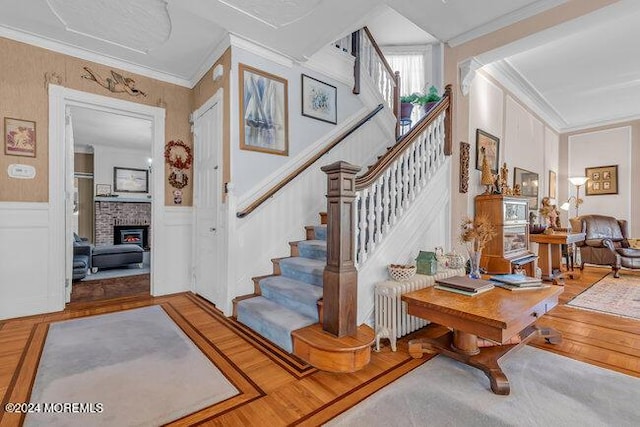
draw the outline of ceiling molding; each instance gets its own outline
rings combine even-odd
[[[212,49],[210,53],[206,58],[201,64],[198,69],[189,82],[189,87],[191,88],[195,87],[198,83],[206,74],[213,66],[215,63],[224,53],[231,45],[231,40],[230,35],[228,32],[219,43]]]
[[[558,111],[552,107],[552,106],[541,93],[537,91],[529,81],[523,76],[506,60],[500,60],[483,67],[481,71],[486,73],[492,77],[501,84],[526,105],[537,114],[551,127],[557,132],[560,132],[567,128],[568,123]]]
[[[232,33],[229,35],[231,46],[246,50],[254,54],[277,63],[290,68],[297,62],[292,58],[272,49],[259,44],[255,42]]]
[[[130,62],[118,59],[83,48],[76,46],[56,41],[27,32],[0,25],[0,37],[3,37],[70,56],[137,74],[157,80],[185,87],[191,88],[191,82],[183,78],[151,68]]]
[[[538,14],[567,2],[567,0],[542,0],[530,4],[524,7],[499,17],[473,29],[458,35],[446,41],[450,47],[455,47],[467,42],[523,20]]]
[[[626,125],[633,121],[640,120],[640,114],[636,114],[618,118],[613,118],[600,120],[596,122],[585,123],[568,127],[561,129],[561,133],[566,133],[598,128],[601,127],[614,125],[619,124],[624,124]],[[595,133],[602,130],[594,130]]]

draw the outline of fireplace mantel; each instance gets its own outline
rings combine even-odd
[[[102,196],[96,197],[94,199],[95,202],[105,202],[126,203],[151,203],[152,200],[149,198],[144,198],[121,197],[117,197]]]

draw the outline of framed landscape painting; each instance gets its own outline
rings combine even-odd
[[[490,168],[493,173],[498,173],[499,151],[499,138],[477,128],[476,133],[476,170],[482,170],[482,166],[483,158],[486,157],[489,164]]]
[[[618,194],[618,165],[612,165],[610,166],[606,166],[585,168],[585,174],[589,179],[586,184],[586,195],[607,195]]]
[[[337,88],[321,81],[306,75],[302,74],[302,115],[333,124],[337,124]]]
[[[240,149],[288,156],[288,101],[287,80],[244,64],[239,64]]]

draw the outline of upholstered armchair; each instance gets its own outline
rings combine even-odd
[[[585,215],[570,219],[573,232],[585,232],[585,241],[576,244],[580,249],[582,269],[585,263],[600,265],[610,265],[614,272],[614,277],[619,278],[619,268],[624,267],[634,269],[640,269],[640,249],[631,248],[627,239],[627,220],[619,220],[613,217],[601,215]]]

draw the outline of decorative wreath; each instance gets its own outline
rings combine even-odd
[[[170,185],[175,188],[180,189],[181,189],[188,185],[188,176],[184,173],[176,173],[176,171],[172,171],[169,176],[168,180]]]
[[[181,140],[173,141],[173,140],[166,143],[164,155],[166,162],[172,167],[178,169],[189,169],[192,163],[193,159],[192,151],[190,147]],[[174,149],[176,147],[181,147],[186,154],[186,159],[183,160],[183,158],[180,154],[176,153]]]

